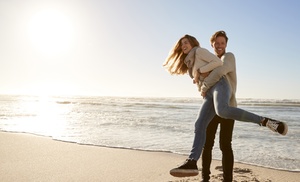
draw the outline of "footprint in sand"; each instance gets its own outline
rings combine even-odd
[[[260,182],[261,180],[257,178],[258,177],[254,175],[252,170],[247,168],[233,168],[233,182]],[[212,177],[211,178],[213,182],[217,182],[222,181],[222,174],[218,174],[216,175],[212,175]],[[217,166],[215,169],[219,171],[223,171],[223,170],[222,166]],[[271,182],[270,180],[269,180],[264,180],[262,181]]]
[[[247,173],[252,173],[252,170],[251,169],[243,168],[235,168],[233,169],[234,173],[244,174]]]

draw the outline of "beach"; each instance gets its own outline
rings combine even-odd
[[[164,98],[130,97],[56,96],[49,97],[6,95],[0,95],[0,131],[23,133],[30,133],[42,136],[48,136],[56,140],[74,143],[106,147],[158,152],[164,152],[185,155],[189,155],[194,135],[194,121],[202,102],[201,98]],[[232,140],[232,146],[236,162],[260,166],[275,169],[300,172],[300,158],[299,154],[300,142],[300,101],[292,100],[239,99],[238,100],[240,107],[264,116],[274,117],[288,122],[289,130],[285,137],[271,131],[267,128],[239,121],[235,122]],[[222,160],[222,155],[219,146],[219,132],[217,132],[213,152],[213,159]]]
[[[0,132],[0,181],[4,182],[53,181],[92,181],[114,182],[118,181],[151,182],[174,182],[201,181],[201,170],[198,176],[186,178],[177,178],[169,175],[169,170],[183,162],[187,156],[165,152],[154,152],[137,150],[114,148],[102,147],[90,145],[81,145],[79,144],[54,140],[50,137],[47,137],[23,133]],[[295,172],[265,168],[246,164],[234,163],[234,181],[245,181],[294,182],[299,181],[300,176],[300,172]],[[222,177],[221,162],[215,159],[212,163],[212,181],[221,181]],[[199,160],[198,166],[202,166]]]

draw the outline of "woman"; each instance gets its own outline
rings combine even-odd
[[[198,73],[210,72],[215,68],[223,65],[223,62],[215,55],[211,53],[207,50],[203,48],[201,48],[199,43],[196,38],[188,35],[184,35],[186,36],[178,42],[170,55],[169,59],[164,66],[168,67],[169,72],[172,74],[184,74],[188,72],[190,76],[193,80],[198,86],[198,88],[201,88],[204,78]]]
[[[204,98],[202,106],[200,109],[195,125],[195,133],[193,146],[189,157],[184,164],[171,170],[170,174],[177,177],[193,176],[198,175],[197,161],[200,158],[206,135],[206,130],[208,123],[212,120],[215,115],[217,115],[223,118],[256,123],[262,126],[268,126],[270,129],[283,135],[287,134],[287,125],[283,122],[278,121],[257,115],[238,108],[229,106],[234,102],[232,95],[235,95],[236,87],[235,59],[233,53],[226,53],[220,58],[224,61],[223,66],[214,69],[210,74],[202,83],[200,89],[201,94]],[[189,35],[184,35],[175,45],[163,66],[172,74],[184,74],[188,72],[188,67],[184,62],[185,58],[195,45],[191,42],[197,39]],[[228,72],[228,68],[233,68],[234,72]],[[206,73],[199,68],[199,74]],[[190,46],[186,45],[190,43]],[[208,79],[210,81],[204,81]]]

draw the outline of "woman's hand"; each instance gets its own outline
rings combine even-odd
[[[201,95],[204,99],[206,96],[206,92],[201,92]]]
[[[193,82],[194,84],[199,83],[200,78],[200,74],[197,70],[197,73],[196,71],[193,79]]]

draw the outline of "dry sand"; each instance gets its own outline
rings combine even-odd
[[[18,133],[0,132],[0,182],[19,182],[44,181],[67,182],[71,181],[88,182],[127,182],[131,181],[136,182],[184,182],[201,181],[201,176],[186,178],[177,178],[169,175],[169,170],[181,164],[186,158],[186,156],[168,153],[158,152],[151,152],[101,147],[77,144],[52,140],[51,138],[28,134]],[[234,163],[234,181],[239,181],[284,182],[293,182],[300,181],[300,172],[292,172],[265,168],[237,163]],[[214,160],[212,163],[212,181],[222,181],[221,161]]]

